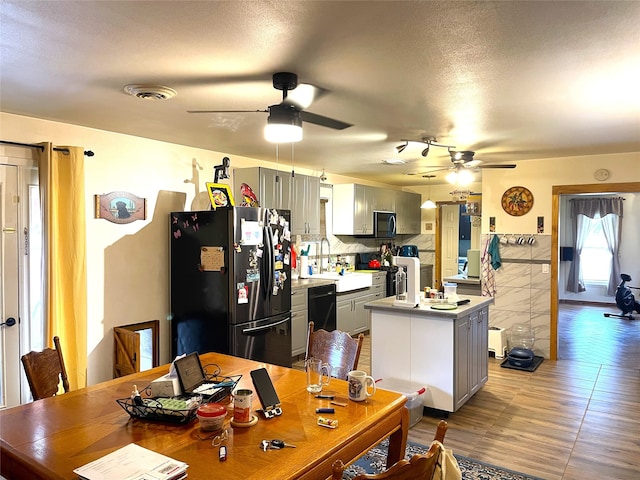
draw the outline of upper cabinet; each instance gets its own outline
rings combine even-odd
[[[291,174],[287,172],[282,172],[272,169],[257,167],[250,168],[234,169],[234,189],[233,194],[237,205],[241,205],[242,201],[242,196],[241,185],[244,183],[251,187],[256,196],[261,207],[291,210],[292,200],[292,187]]]
[[[416,193],[408,192],[396,192],[396,199],[397,229],[397,234],[420,234],[421,214],[420,208],[421,202],[421,195]]]
[[[261,207],[291,210],[291,234],[320,234],[320,178],[297,174],[292,176],[291,172],[286,172],[260,167],[251,167],[249,168],[234,169],[234,197],[238,206],[242,201],[241,183],[245,183],[251,187],[257,197]]]
[[[293,203],[290,209],[292,213],[292,221],[291,232],[294,234],[320,234],[320,181],[318,177],[312,177],[296,173],[292,179],[293,191],[292,199]]]
[[[333,235],[373,235],[373,211],[386,211],[397,212],[397,234],[420,234],[420,206],[421,198],[420,194],[393,190],[356,184],[340,184],[333,187]]]

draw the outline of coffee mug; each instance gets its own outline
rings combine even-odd
[[[506,235],[502,235],[504,236],[500,237],[500,240],[499,240],[501,244],[506,244],[508,243],[508,239]]]
[[[355,401],[364,401],[367,397],[371,397],[375,393],[376,389],[375,381],[372,377],[367,375],[365,371],[355,370],[348,373],[349,395],[349,399]]]
[[[252,409],[253,391],[248,389],[238,389],[233,395],[234,401],[233,420],[237,423],[246,423],[250,422],[252,414]]]
[[[514,243],[515,245],[517,240],[515,236],[511,235],[508,239],[508,243],[513,245]]]
[[[535,238],[534,236],[530,236],[527,240],[527,242],[529,245],[533,245],[535,242]]]
[[[327,363],[323,363],[321,359],[310,358],[305,361],[305,366],[307,374],[307,391],[313,393],[318,393],[322,391],[323,386],[329,385],[331,376],[331,368]]]
[[[522,245],[524,244],[526,240],[524,236],[519,236],[517,239],[517,243],[518,245]]]

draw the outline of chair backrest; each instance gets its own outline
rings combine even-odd
[[[22,356],[21,359],[34,401],[53,396],[57,393],[61,378],[65,392],[69,392],[69,383],[60,346],[59,336],[53,338],[55,349],[47,348],[40,352],[30,352]]]
[[[353,477],[353,480],[431,480],[434,476],[436,465],[440,456],[440,452],[447,428],[447,421],[441,420],[438,424],[434,440],[428,451],[424,454],[416,454],[409,460],[403,459],[396,463],[385,471],[378,474],[361,474]],[[332,480],[343,480],[344,465],[341,460],[336,460],[332,466]]]
[[[310,321],[308,325],[308,334],[306,355],[306,359],[312,358],[317,358],[328,364],[332,367],[332,376],[338,378],[346,380],[349,371],[357,369],[360,354],[364,338],[362,333],[356,338],[351,337],[348,333],[337,330],[329,332],[322,329],[314,331],[314,322]]]

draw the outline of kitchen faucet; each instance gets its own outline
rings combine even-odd
[[[328,254],[327,267],[326,271],[329,271],[330,260],[331,256],[330,249],[330,244],[329,240],[325,237],[323,237],[320,242],[320,251],[319,268],[319,272],[322,273],[323,271],[323,243],[326,242],[328,250]]]

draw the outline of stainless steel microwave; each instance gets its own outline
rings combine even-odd
[[[396,238],[396,212],[380,211],[373,211],[373,236],[376,238]]]

